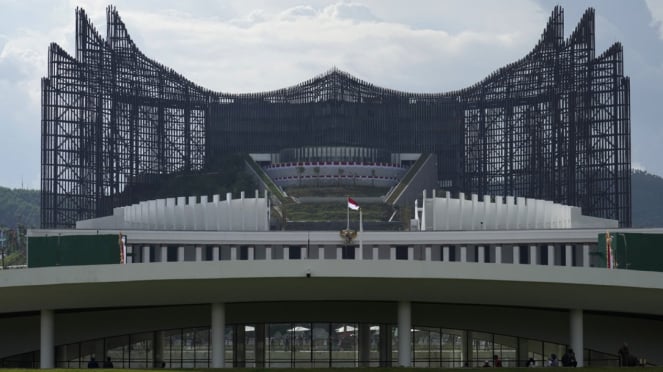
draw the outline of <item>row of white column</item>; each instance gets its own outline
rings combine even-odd
[[[225,303],[213,303],[211,307],[211,336],[212,353],[211,368],[225,368],[225,344],[224,340],[225,330]],[[411,303],[407,301],[398,302],[397,324],[399,337],[398,342],[399,351],[398,356],[398,365],[404,367],[412,366],[411,330],[412,326]],[[54,352],[54,310],[41,310],[40,369],[50,369],[55,367]],[[582,367],[584,363],[583,316],[583,311],[579,309],[571,309],[569,320],[570,347],[575,351],[578,367]]]
[[[513,264],[520,264],[520,246],[493,246],[494,254],[494,263],[503,263],[503,252],[507,249],[512,249]],[[309,248],[305,247],[284,247],[283,260],[289,260],[291,249],[300,249],[299,256],[303,259],[308,259]],[[572,245],[565,245],[559,248],[565,249],[565,261],[560,264],[563,266],[573,266],[573,260],[574,254]],[[539,245],[530,245],[529,250],[529,263],[537,265],[539,261]],[[577,266],[590,267],[590,247],[587,243],[582,248],[582,265]],[[547,265],[552,267],[555,263],[555,245],[547,245]],[[489,246],[478,246],[476,262],[484,263]],[[456,262],[468,262],[468,246],[459,246],[459,256]],[[147,263],[151,262],[151,246],[142,246],[142,257],[141,262]],[[158,252],[158,262],[167,262],[168,256],[168,246],[161,246]],[[441,246],[442,261],[449,262],[451,246]],[[195,246],[195,261],[203,261],[203,246]],[[424,246],[424,261],[432,261],[432,246]],[[185,247],[179,246],[177,252],[177,262],[185,261]],[[212,261],[218,261],[220,256],[220,246],[212,246]],[[238,260],[238,247],[230,246],[230,261]],[[364,249],[355,246],[355,259],[360,260],[369,259],[363,257]],[[373,246],[370,260],[379,260],[379,247]],[[389,250],[389,260],[396,260],[397,247],[391,246]],[[335,259],[343,259],[343,247],[336,246]],[[255,247],[248,247],[248,260],[255,260]],[[407,260],[414,260],[414,247],[407,247]],[[265,247],[265,260],[272,260],[272,252],[271,247]],[[325,247],[318,246],[318,259],[325,259]]]

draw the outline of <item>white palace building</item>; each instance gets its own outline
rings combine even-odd
[[[110,357],[116,368],[310,367],[414,366],[419,367],[480,367],[498,357],[503,366],[523,366],[531,358],[541,367],[554,354],[561,358],[568,348],[573,348],[579,366],[618,366],[617,350],[627,341],[633,354],[651,364],[663,365],[663,272],[605,268],[597,237],[608,230],[614,235],[630,232],[663,233],[663,229],[618,229],[614,221],[583,216],[578,209],[530,199],[506,198],[490,199],[425,196],[416,206],[418,232],[361,231],[349,244],[335,231],[270,231],[268,197],[163,199],[115,209],[113,216],[78,222],[77,229],[30,230],[30,238],[122,234],[126,239],[127,264],[36,267],[0,271],[0,367],[83,368],[93,356],[100,362]],[[352,212],[353,229],[357,225],[358,213]]]

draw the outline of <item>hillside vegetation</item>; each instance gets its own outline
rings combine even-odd
[[[635,170],[632,176],[632,222],[633,227],[663,227],[663,178],[657,175],[651,174],[645,171]]]
[[[11,227],[15,227],[19,225],[23,225],[27,227],[38,227],[40,218],[40,193],[38,190],[12,189],[0,187],[0,226]]]

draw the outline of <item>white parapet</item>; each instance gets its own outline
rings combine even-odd
[[[459,193],[459,198],[450,198],[448,191],[443,199],[436,197],[434,193],[429,199],[424,190],[422,208],[416,208],[416,213],[421,212],[422,230],[430,231],[449,230],[515,230],[538,229],[579,228],[618,228],[618,221],[614,220],[582,215],[582,208],[554,203],[550,201],[520,197],[508,196],[504,197],[498,196],[493,198],[489,195],[484,195],[481,202],[476,194],[472,194],[468,200],[463,193]]]
[[[266,193],[261,198],[256,190],[256,196],[252,198],[246,198],[243,192],[239,199],[233,199],[231,194],[226,194],[226,200],[221,202],[219,195],[214,195],[211,200],[206,196],[197,197],[193,196],[143,201],[137,204],[113,209],[113,215],[93,219],[78,221],[76,225],[77,229],[106,229],[129,230],[140,229],[163,230],[227,231],[269,231],[268,211],[269,205]]]

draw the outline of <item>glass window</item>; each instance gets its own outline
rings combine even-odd
[[[441,336],[441,351],[442,355],[441,362],[441,367],[454,368],[459,368],[463,366],[465,361],[467,361],[468,357],[463,355],[463,344],[465,341],[464,332],[460,330],[447,329],[443,329]]]
[[[356,367],[356,353],[358,352],[357,339],[357,323],[333,323],[331,331],[332,354],[331,367]]]
[[[330,366],[330,358],[331,354],[330,345],[330,323],[314,323],[312,326],[311,335],[312,339],[311,340],[312,367],[317,368]]]
[[[293,327],[288,323],[275,323],[267,325],[267,337],[269,340],[269,344],[267,348],[267,364],[269,367],[284,368],[291,368],[291,349],[290,345],[291,343],[289,330]]]

